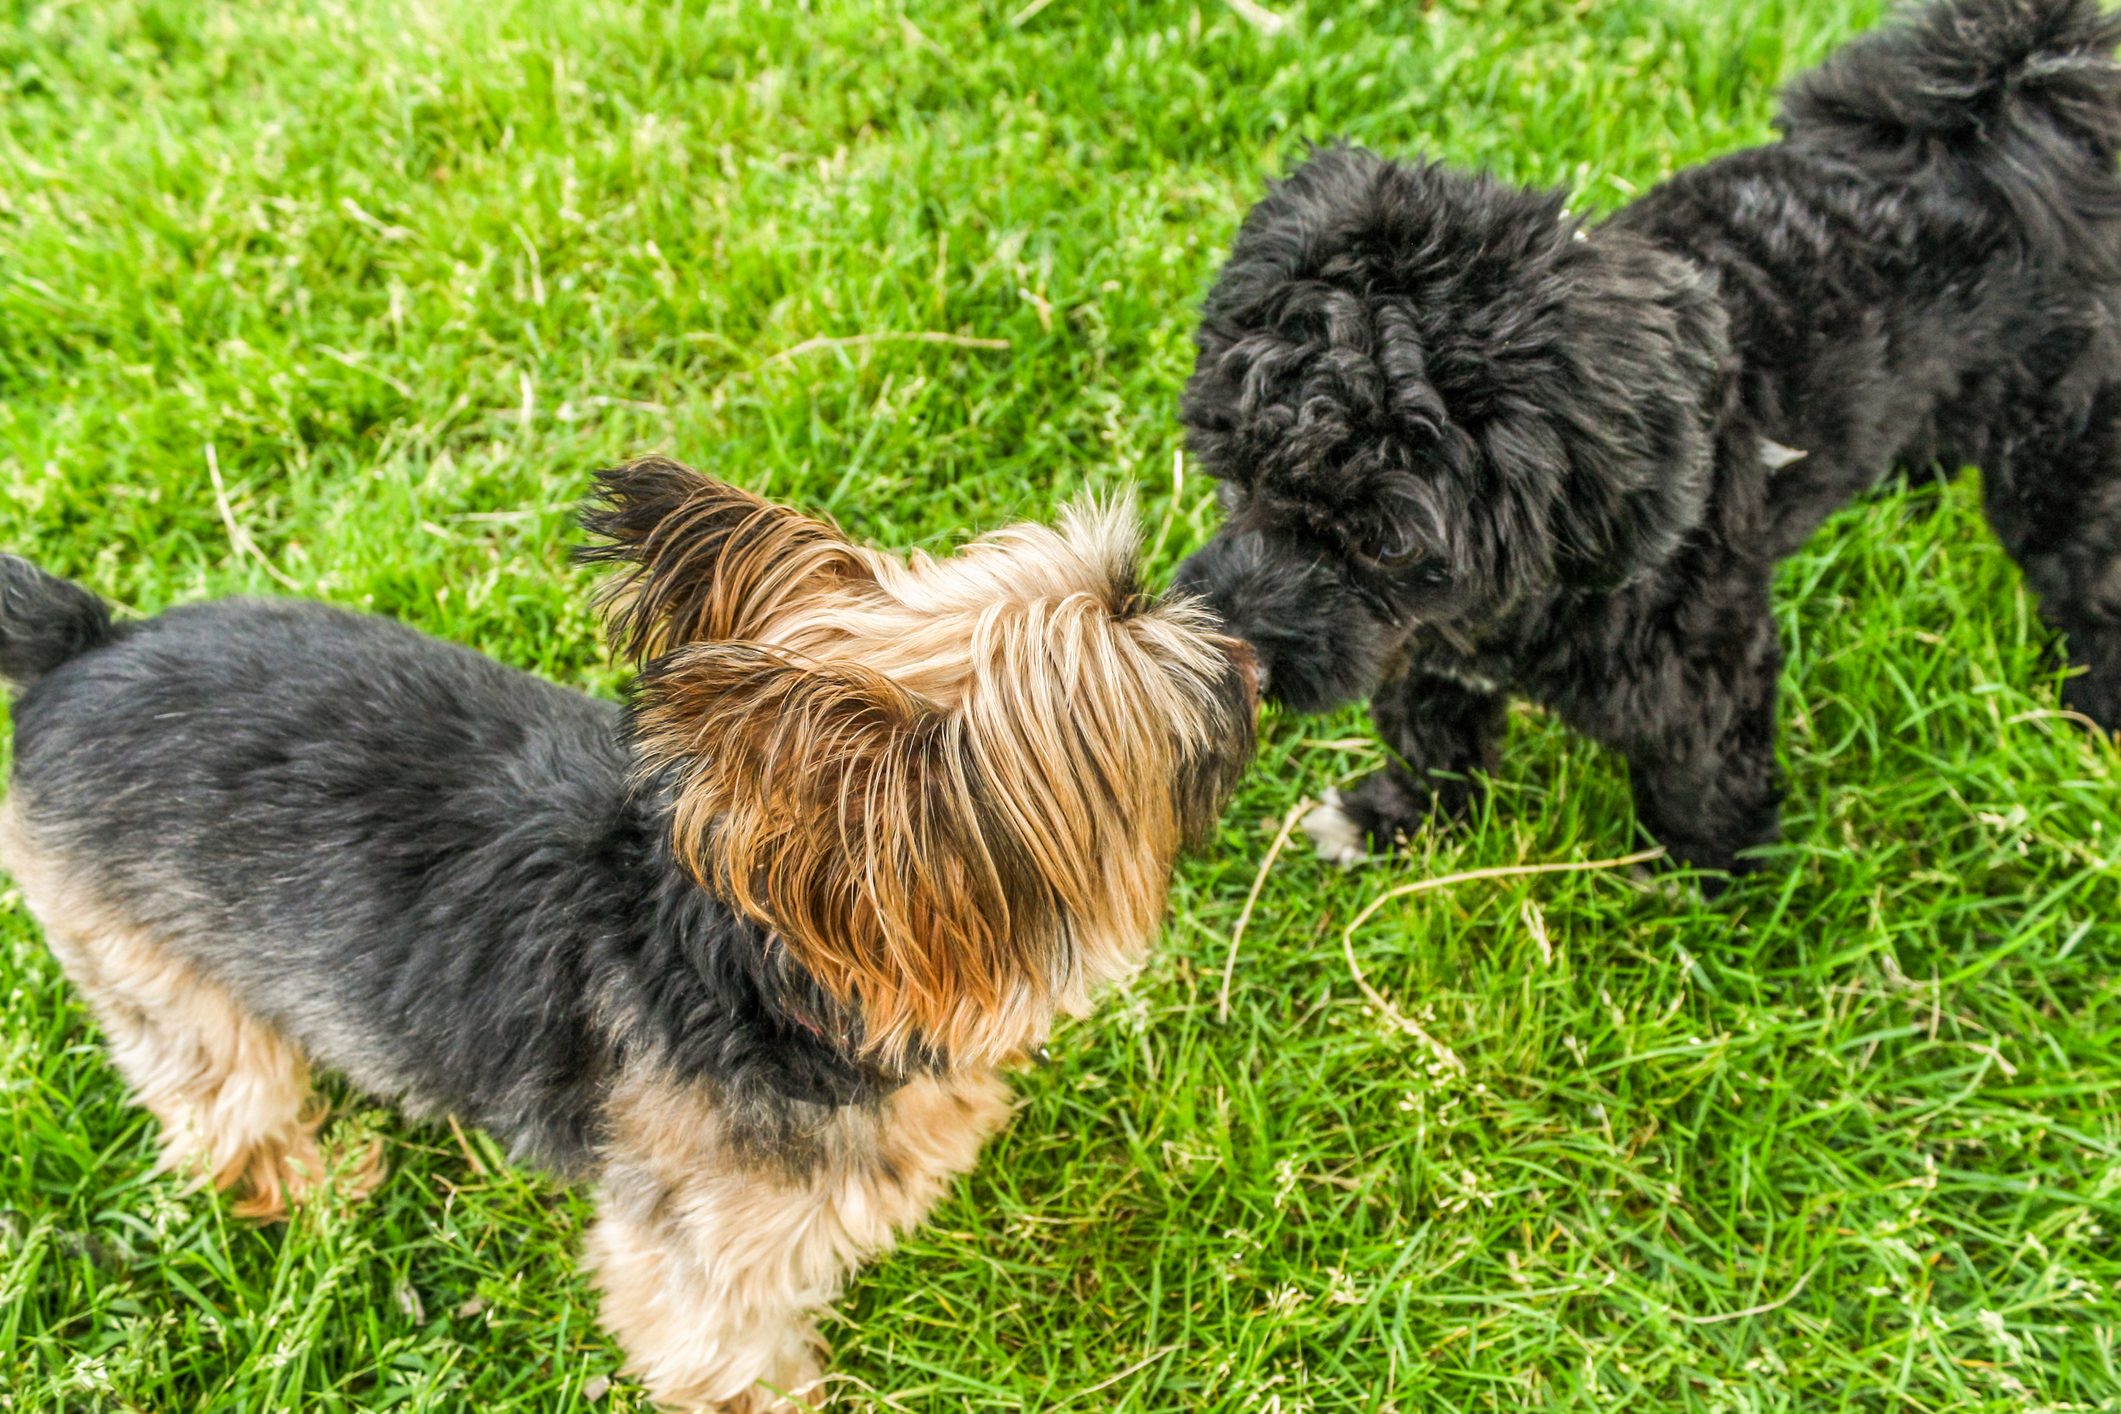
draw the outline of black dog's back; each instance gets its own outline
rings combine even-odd
[[[2121,263],[2121,180],[2115,166],[2121,147],[2121,73],[2112,60],[2121,39],[2121,13],[2104,13],[2096,0],[1956,0],[1915,13],[1904,23],[1857,39],[1790,84],[1784,96],[1783,129],[1792,148],[1849,164],[1931,206],[1934,221],[1967,229],[1988,229],[2020,244],[2031,260],[2049,268],[2112,275]]]
[[[1609,223],[1684,252],[1718,274],[1732,321],[1740,411],[1805,458],[1767,481],[1763,546],[1776,558],[1792,552],[1828,514],[1892,469],[1952,472],[1965,462],[1986,463],[2027,412],[2071,396],[2089,405],[2097,366],[2121,352],[2115,278],[2121,271],[2121,69],[2113,61],[2121,20],[2089,0],[1949,0],[1854,41],[1787,87],[1779,142],[1680,172]]]

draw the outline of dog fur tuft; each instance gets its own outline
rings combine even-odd
[[[991,1027],[1020,1036],[1055,986],[1048,960],[1059,948],[1064,910],[1019,841],[992,816],[962,720],[856,664],[809,664],[752,644],[697,645],[656,666],[644,689],[642,744],[648,760],[676,766],[680,786],[674,827],[679,856],[732,903],[774,928],[798,963],[842,1001],[857,1001],[868,1045],[900,1065],[916,1046],[954,1054],[977,1053]]]
[[[2121,13],[2106,13],[2095,0],[1945,0],[1851,43],[1788,87],[1781,125],[1792,143],[1857,160],[1881,178],[1938,194],[1978,199],[1995,209],[1990,228],[2022,240],[2034,258],[2111,274],[2121,258],[2121,195],[2111,177],[2121,145]]]
[[[673,783],[675,847],[695,876],[775,932],[805,971],[860,1019],[865,1055],[897,1068],[925,1053],[997,1061],[1038,1043],[1053,1013],[1081,1011],[1091,990],[1128,969],[1154,920],[1172,859],[1228,789],[1252,731],[1244,692],[1209,616],[1188,601],[1154,602],[1139,594],[1131,507],[1072,506],[1055,528],[1021,525],[971,543],[946,561],[856,548],[816,521],[710,508],[733,503],[702,478],[683,496],[665,498],[667,523],[637,528],[648,584],[615,606],[623,636],[656,615],[648,640],[671,648],[643,666],[636,726],[643,770]],[[746,608],[693,614],[684,589],[657,582],[712,564],[713,596]]]
[[[23,691],[57,667],[108,642],[115,632],[108,606],[84,588],[50,574],[20,556],[0,555],[0,679]]]

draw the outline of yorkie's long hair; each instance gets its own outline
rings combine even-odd
[[[97,598],[16,558],[0,556],[0,674],[16,687],[14,782],[0,821],[0,856],[105,1029],[115,1062],[163,1125],[164,1163],[242,1191],[242,1211],[274,1217],[325,1179],[308,1067],[324,1066],[418,1114],[482,1123],[524,1158],[597,1185],[601,1213],[587,1243],[609,1327],[654,1398],[672,1406],[762,1410],[817,1386],[815,1315],[855,1266],[919,1219],[1009,1111],[997,1070],[1138,960],[1154,929],[1177,852],[1209,829],[1249,753],[1257,684],[1249,657],[1198,604],[1141,589],[1130,515],[1095,504],[983,538],[950,558],[894,557],[854,545],[831,526],[669,462],[649,459],[600,476],[588,558],[622,565],[607,602],[615,639],[641,668],[629,708],[593,701],[384,620],[300,602],[228,600],[117,623]],[[340,1174],[339,1191],[361,1193],[381,1176],[373,1154]]]
[[[644,667],[636,720],[643,764],[670,774],[678,856],[697,877],[780,934],[799,965],[840,1001],[856,1001],[868,1053],[898,1065],[920,1050],[992,1064],[1038,1042],[1055,1011],[1081,1011],[1090,990],[1129,969],[1159,915],[1176,851],[1210,824],[1249,748],[1251,715],[1230,643],[1193,602],[1155,603],[1138,587],[1132,515],[1084,503],[1065,512],[1057,529],[1025,524],[986,537],[947,560],[897,558],[854,545],[832,528],[664,462],[636,464],[603,479],[603,505],[584,520],[607,543],[590,556],[630,564],[611,595],[613,628]]]

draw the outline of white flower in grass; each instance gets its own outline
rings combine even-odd
[[[1285,1158],[1277,1163],[1274,1170],[1275,1186],[1273,1205],[1277,1211],[1282,1209],[1288,1199],[1294,1192],[1300,1180],[1300,1173],[1295,1160]]]
[[[140,1348],[148,1338],[155,1336],[160,1328],[174,1323],[175,1317],[173,1312],[164,1312],[159,1318],[140,1315],[122,1317],[117,1323],[117,1329],[124,1335],[127,1348]]]
[[[2027,1343],[2009,1330],[2001,1313],[1983,1308],[1977,1313],[1976,1324],[1983,1332],[2006,1364],[2016,1364],[2022,1361]]]
[[[1364,1298],[1357,1288],[1354,1279],[1349,1273],[1337,1268],[1328,1268],[1329,1283],[1325,1300],[1334,1305],[1361,1305]]]
[[[113,1393],[113,1384],[107,1361],[101,1357],[84,1355],[75,1358],[69,1365],[67,1379],[68,1387],[83,1393]]]
[[[1131,988],[1118,1002],[1117,1006],[1108,1006],[1106,1014],[1115,1026],[1132,1036],[1141,1036],[1148,1030],[1151,1023],[1150,997],[1147,988]]]
[[[1195,1148],[1176,1140],[1165,1140],[1162,1146],[1162,1153],[1168,1168],[1190,1170],[1215,1163],[1216,1154],[1205,1146]]]
[[[1452,1190],[1438,1199],[1438,1210],[1448,1214],[1465,1213],[1477,1204],[1484,1209],[1492,1209],[1496,1203],[1496,1195],[1485,1187],[1480,1177],[1470,1169],[1462,1169],[1453,1177],[1446,1176]]]
[[[151,1189],[147,1215],[149,1226],[159,1239],[165,1239],[187,1222],[189,1215],[188,1209],[172,1185],[158,1184]]]
[[[1293,1314],[1307,1303],[1308,1298],[1301,1288],[1291,1282],[1276,1289],[1268,1298],[1268,1311],[1275,1315],[1286,1317]]]
[[[2022,1381],[2004,1369],[1992,1369],[1984,1372],[1988,1380],[2021,1407],[2029,1407],[2033,1392]]]

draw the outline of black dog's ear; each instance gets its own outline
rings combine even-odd
[[[1570,333],[1556,344],[1555,383],[1538,398],[1567,451],[1566,481],[1554,504],[1551,532],[1557,576],[1569,588],[1596,592],[1620,588],[1670,555],[1703,515],[1713,477],[1718,417],[1729,354],[1726,319],[1708,274],[1627,234],[1595,229],[1576,241],[1563,263],[1563,311]]]

